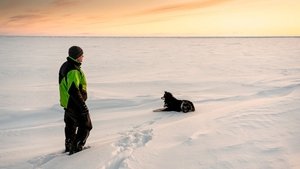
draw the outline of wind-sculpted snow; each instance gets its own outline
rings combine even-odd
[[[170,169],[291,169],[300,169],[300,113],[300,38],[82,38],[42,37],[0,37],[0,52],[1,56],[0,77],[1,81],[0,100],[0,168],[11,169]],[[58,68],[65,60],[68,48],[74,44],[83,47],[85,55],[82,67],[86,74],[88,83],[88,105],[93,124],[93,128],[86,144],[89,148],[70,156],[64,153],[64,134],[63,109],[59,106],[58,87]],[[191,113],[169,112],[153,112],[153,110],[164,107],[161,98],[165,90],[172,92],[177,98],[190,100],[194,103],[196,111]]]

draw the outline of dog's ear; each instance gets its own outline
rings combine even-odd
[[[165,94],[172,96],[172,93],[170,92],[166,92]]]
[[[170,92],[166,91],[165,90],[165,94],[172,94]]]

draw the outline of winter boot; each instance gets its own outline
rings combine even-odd
[[[69,155],[71,155],[80,151],[82,151],[83,147],[83,146],[80,141],[76,142],[73,142],[73,143],[70,150]]]
[[[70,139],[66,139],[65,142],[65,152],[70,152],[72,145],[72,141]]]

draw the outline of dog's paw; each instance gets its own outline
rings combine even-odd
[[[154,112],[160,112],[165,110],[165,108],[159,108],[161,109],[156,109],[152,111]]]

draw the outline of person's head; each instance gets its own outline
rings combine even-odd
[[[81,63],[83,59],[83,51],[80,47],[76,46],[71,46],[73,47],[70,47],[68,52],[69,56],[70,57],[76,60]]]

